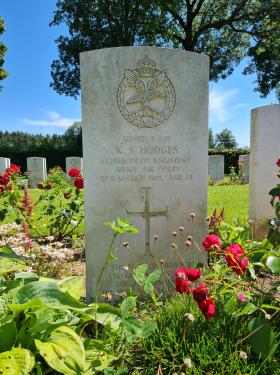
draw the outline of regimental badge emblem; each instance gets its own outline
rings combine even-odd
[[[123,77],[119,85],[117,93],[117,103],[120,111],[124,118],[130,123],[139,128],[154,128],[164,123],[171,115],[174,109],[176,101],[176,94],[172,83],[165,72],[157,69],[156,63],[147,56],[139,60],[135,69],[125,69]]]

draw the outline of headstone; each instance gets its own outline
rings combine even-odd
[[[10,159],[8,158],[0,157],[0,174],[1,174],[5,173],[6,167],[7,169],[10,165]]]
[[[243,181],[241,181],[245,184],[248,184],[249,182],[249,170],[250,158],[250,154],[246,154],[244,155],[240,155],[239,158],[239,170],[241,167],[240,163],[242,162],[243,164],[243,173],[244,173],[243,177]]]
[[[151,265],[155,262],[154,235],[158,235],[156,257],[164,260],[166,269],[174,271],[178,264],[174,250],[170,245],[172,241],[172,231],[177,230],[179,226],[185,226],[185,235],[192,235],[197,243],[201,243],[206,231],[207,202],[208,112],[208,81],[209,61],[207,56],[165,48],[145,47],[119,47],[81,53],[81,73],[83,129],[84,174],[85,180],[87,296],[89,301],[95,297],[97,279],[104,264],[107,250],[112,238],[112,230],[104,226],[104,221],[128,217],[130,222],[139,230],[139,234],[128,236],[129,246],[138,264],[147,263]],[[121,247],[116,254],[118,260],[110,264],[103,276],[98,296],[104,292],[119,293],[134,285],[131,275],[122,270],[125,265],[132,267],[127,247]],[[187,252],[182,240],[182,255],[189,264],[205,261],[206,254],[195,246]]]
[[[276,186],[279,181],[276,174],[278,171],[276,163],[280,156],[280,104],[275,104],[257,108],[251,111],[251,119],[250,172],[249,197],[249,218],[255,221],[255,234],[257,238],[261,238],[267,231],[267,220],[276,216],[270,204],[270,197],[268,194],[271,189]]]
[[[83,158],[79,157],[77,157],[71,156],[73,157],[67,157],[66,160],[66,173],[69,178],[68,174],[69,170],[73,168],[77,168],[81,173],[82,176],[83,174]]]
[[[29,173],[29,186],[32,188],[36,188],[37,184],[46,180],[47,178],[47,170],[46,159],[41,157],[30,157],[28,158],[27,159],[27,170]]]
[[[210,155],[208,158],[208,164],[209,162],[208,171],[209,175],[212,182],[224,180],[224,155]]]

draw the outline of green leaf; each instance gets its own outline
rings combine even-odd
[[[239,317],[245,315],[249,315],[253,313],[253,312],[257,310],[257,308],[254,304],[250,303],[246,303],[243,307],[232,314],[233,317]]]
[[[10,351],[0,353],[0,369],[3,375],[28,375],[34,367],[35,362],[34,358],[32,354],[29,350],[21,348],[14,348]]]
[[[146,280],[146,275],[145,275],[148,269],[148,265],[147,264],[144,264],[140,265],[136,268],[133,271],[133,277],[138,284],[143,285],[145,284]]]
[[[7,246],[0,248],[0,258],[8,258],[21,259],[22,257],[20,256],[9,247]]]
[[[0,258],[0,275],[2,275],[15,271],[23,270],[27,268],[26,267],[24,263],[20,260],[19,259],[7,258]]]
[[[72,276],[59,281],[58,283],[60,287],[63,292],[67,292],[73,297],[78,300],[83,296],[85,295],[85,286],[84,277],[80,276]]]
[[[121,309],[122,319],[125,319],[129,314],[136,306],[136,297],[130,296],[123,301],[121,305]]]
[[[162,271],[160,269],[156,269],[156,270],[149,274],[147,278],[147,282],[154,284],[157,280],[159,280]]]
[[[103,341],[94,340],[86,339],[84,342],[85,351],[86,359],[86,367],[90,367],[94,368],[95,371],[101,371],[108,367],[111,363],[117,359],[117,357],[111,354],[105,347]]]
[[[248,339],[255,353],[263,359],[267,357],[275,344],[276,344],[275,335],[270,324],[262,318],[254,318],[248,323],[248,328],[251,333],[254,332],[252,336]]]
[[[11,349],[15,342],[17,337],[17,330],[15,321],[12,320],[12,318],[6,321],[6,323],[5,324],[3,317],[0,321],[0,352],[4,352]]]
[[[51,368],[66,375],[77,375],[82,374],[85,370],[85,352],[83,344],[79,336],[71,329],[67,327],[62,326],[54,330],[50,335],[47,340],[43,342],[35,339],[35,344],[40,354]]]
[[[74,298],[69,294],[62,292],[59,288],[58,284],[54,282],[42,281],[35,281],[21,287],[16,292],[14,300],[14,304],[24,304],[33,299],[39,298],[47,305],[54,308],[66,308],[70,310],[76,310],[87,309],[88,307],[80,302]]]
[[[278,256],[269,256],[267,259],[266,264],[267,266],[274,274],[279,275],[280,275],[280,257]]]
[[[229,315],[233,314],[237,307],[238,303],[236,296],[237,295],[232,295],[227,301],[224,306],[224,312],[228,315]]]
[[[39,279],[39,277],[36,273],[32,272],[17,272],[14,278],[15,280],[19,280],[23,279],[25,283],[36,281],[40,280]]]

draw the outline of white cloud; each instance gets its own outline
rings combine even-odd
[[[73,124],[76,121],[80,121],[77,119],[75,119],[64,117],[57,112],[53,111],[48,111],[46,112],[47,118],[45,119],[30,119],[26,118],[22,119],[23,122],[30,125],[45,127],[53,127],[66,128]]]
[[[214,89],[210,91],[209,100],[209,107],[210,115],[218,119],[219,122],[225,122],[229,115],[232,108],[230,104],[229,105],[229,101],[237,95],[238,90],[236,89],[230,90],[223,92]]]
[[[248,104],[244,103],[239,103],[235,105],[234,105],[233,109],[241,109],[248,108]]]

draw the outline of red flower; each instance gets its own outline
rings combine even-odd
[[[13,188],[12,184],[8,184],[10,185],[7,185],[8,190],[11,191],[13,190]]]
[[[5,174],[0,175],[0,185],[2,185],[6,186],[10,181],[10,177],[7,173]]]
[[[209,319],[215,316],[216,314],[216,307],[214,302],[212,298],[206,298],[206,299],[200,302],[198,302],[198,305],[199,307],[206,319]]]
[[[202,270],[200,269],[191,269],[191,268],[186,270],[187,276],[187,278],[191,281],[195,281],[200,278],[202,274]]]
[[[84,185],[84,181],[83,177],[76,177],[74,182],[74,186],[78,189],[83,189]]]
[[[0,193],[3,193],[5,189],[5,187],[1,185],[0,186]]]
[[[10,176],[14,174],[18,174],[22,173],[20,171],[21,167],[20,166],[15,164],[11,164],[7,169],[6,167],[6,173],[10,175]]]
[[[209,293],[205,285],[203,284],[201,284],[193,289],[192,293],[194,298],[196,302],[200,302],[204,301],[207,297]]]
[[[249,264],[248,259],[244,251],[244,249],[238,244],[236,243],[226,248],[226,260],[228,265],[235,273],[240,274],[244,274],[245,271],[248,265]]]
[[[221,243],[220,238],[215,234],[210,234],[208,235],[207,235],[202,243],[203,246],[209,253],[213,246],[215,246],[220,247]]]
[[[280,169],[280,158],[279,158],[276,163],[276,164]]]
[[[184,268],[180,268],[175,271],[176,280],[176,288],[177,292],[182,293],[190,293],[192,289],[189,281],[187,277],[186,269]]]
[[[68,175],[71,177],[79,177],[81,173],[80,174],[80,170],[76,168],[73,168],[69,170]]]

